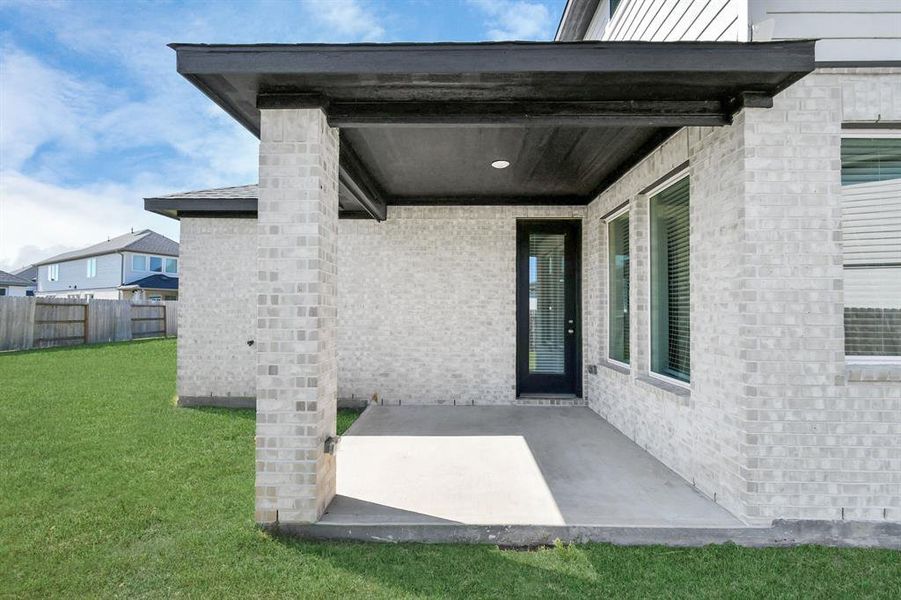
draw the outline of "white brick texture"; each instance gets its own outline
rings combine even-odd
[[[317,521],[335,494],[335,456],[324,451],[326,439],[335,435],[337,380],[336,351],[336,289],[338,202],[338,131],[329,127],[321,110],[262,110],[261,127],[259,204],[258,209],[257,354],[256,522],[307,523]]]
[[[341,220],[339,230],[339,395],[343,398],[377,398],[387,404],[510,404],[515,402],[515,298],[516,218],[580,218],[585,207],[389,207],[388,219],[382,223],[366,220]]]
[[[255,339],[256,297],[254,291],[256,276],[256,219],[241,219],[182,218],[181,223],[181,269],[179,283],[179,321],[177,383],[178,395],[183,399],[252,397],[256,396],[256,380],[255,349],[247,343]]]
[[[776,96],[773,109],[747,109],[727,128],[684,128],[586,207],[390,207],[387,221],[336,220],[337,137],[317,111],[263,111],[257,300],[253,301],[258,352],[258,521],[315,519],[333,491],[333,461],[320,450],[334,423],[334,396],[378,399],[389,404],[507,404],[515,402],[515,225],[518,218],[581,218],[583,223],[583,397],[599,415],[748,523],[765,524],[776,518],[901,520],[901,372],[849,368],[844,359],[840,174],[841,122],[901,121],[901,69],[820,70]],[[687,161],[691,180],[691,384],[688,393],[648,378],[649,266],[648,186]],[[182,234],[183,284],[179,384],[212,389],[214,376],[195,372],[212,364],[200,349],[217,345],[213,326],[226,318],[227,310],[209,320],[209,331],[200,329],[199,311],[192,316],[192,290],[200,289],[203,263],[214,274],[230,234],[205,220],[188,220]],[[601,217],[626,201],[630,207],[632,284],[630,297],[632,366],[628,373],[607,363],[606,230]],[[243,334],[228,338],[235,351],[232,395],[248,387]]]

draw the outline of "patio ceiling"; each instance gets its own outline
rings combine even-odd
[[[680,126],[725,126],[741,107],[770,107],[772,96],[814,69],[814,41],[741,44],[716,42],[664,43],[635,42],[407,44],[297,45],[214,45],[176,44],[178,71],[255,135],[260,136],[260,109],[321,107],[332,126],[341,128],[340,185],[343,210],[384,218],[386,204],[586,204]],[[510,166],[502,171],[491,167],[492,160],[509,160]]]

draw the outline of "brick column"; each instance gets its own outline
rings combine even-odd
[[[335,493],[335,457],[324,452],[326,438],[335,435],[336,401],[336,252],[338,213],[338,131],[329,127],[320,109],[262,110],[258,217],[257,292],[257,331],[256,521],[260,523],[306,523],[318,520]]]

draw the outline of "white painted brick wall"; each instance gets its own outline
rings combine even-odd
[[[818,71],[776,97],[774,109],[748,109],[728,129],[684,129],[590,205],[585,231],[596,232],[598,243],[606,244],[605,230],[591,221],[628,199],[632,207],[633,321],[633,371],[629,376],[602,366],[597,377],[586,373],[584,386],[592,407],[622,431],[732,511],[752,522],[767,523],[775,518],[868,519],[901,520],[901,375],[883,373],[881,381],[849,383],[843,351],[840,184],[841,121],[901,120],[901,69]],[[638,192],[687,158],[691,163],[692,385],[687,398],[651,386],[640,379],[647,368],[647,204]],[[601,362],[606,352],[606,263],[601,258],[586,299],[586,363]],[[593,339],[587,327],[598,328]]]
[[[515,271],[517,218],[580,218],[585,207],[486,207],[389,207],[388,218],[382,223],[366,220],[340,220],[338,284],[339,304],[339,396],[369,399],[376,395],[386,404],[509,404],[515,402]]]
[[[179,283],[179,321],[177,383],[178,396],[191,398],[208,397],[254,397],[256,393],[255,349],[246,343],[255,339],[256,302],[254,288],[256,277],[256,219],[240,219],[183,218],[181,222],[181,246],[184,250]]]
[[[532,207],[390,208],[387,222],[340,221],[338,239],[338,392],[342,397],[379,395],[387,403],[512,403],[515,383],[515,220],[524,217],[583,217],[583,363],[600,365],[597,375],[584,374],[584,395],[592,407],[620,430],[729,509],[752,522],[765,524],[774,518],[901,519],[901,376],[894,372],[877,374],[846,367],[843,355],[841,250],[839,198],[839,147],[842,120],[901,120],[901,69],[850,70],[821,70],[777,96],[775,108],[745,110],[731,127],[681,130],[586,208]],[[692,382],[689,397],[646,381],[648,321],[648,200],[638,192],[686,160],[690,161],[692,196]],[[631,207],[633,290],[631,299],[633,368],[629,375],[606,367],[606,231],[599,217],[628,199]],[[191,238],[200,235],[186,227],[182,234],[183,286],[190,287]],[[219,261],[216,250],[197,250],[207,261]]]
[[[337,388],[336,331],[336,283],[338,204],[338,131],[328,126],[324,113],[318,109],[263,110],[261,112],[260,175],[257,238],[257,338],[256,522],[308,523],[318,520],[335,494],[335,455],[324,452],[327,438],[335,435]]]

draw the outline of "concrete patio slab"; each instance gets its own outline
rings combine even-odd
[[[587,407],[521,407],[374,406],[369,408],[342,438],[337,449],[337,495],[317,526],[408,526],[413,525],[502,526],[666,528],[744,528],[742,523],[607,423]]]

